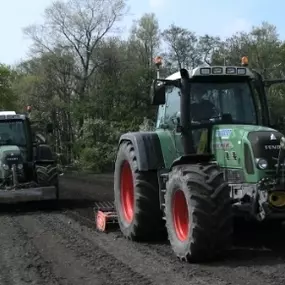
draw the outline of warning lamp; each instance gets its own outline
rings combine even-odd
[[[248,57],[247,56],[243,56],[241,60],[241,65],[244,66],[248,66]]]
[[[155,60],[153,60],[157,68],[159,68],[162,64],[162,57],[160,56],[158,56],[153,59]]]
[[[27,112],[29,112],[30,113],[32,109],[32,108],[29,104],[26,108]]]

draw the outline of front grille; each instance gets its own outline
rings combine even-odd
[[[282,135],[282,134],[276,131],[273,132],[269,131],[258,131],[256,132],[251,132],[248,134],[248,138],[251,144],[252,149],[254,157],[255,158],[262,158],[267,160],[269,169],[276,169],[276,166],[279,153],[280,146],[280,142]]]
[[[10,156],[6,156],[6,159],[5,157],[4,163],[8,165],[10,167],[12,167],[13,164],[17,165],[21,163],[22,163],[22,161],[21,156],[17,156],[19,155],[15,156],[15,155],[12,156],[8,155]]]

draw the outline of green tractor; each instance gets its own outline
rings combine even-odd
[[[152,86],[152,104],[158,106],[156,132],[132,132],[121,135],[115,166],[114,181],[115,207],[117,212],[119,225],[124,236],[131,240],[144,241],[156,239],[165,228],[173,251],[182,260],[190,262],[202,262],[212,260],[223,254],[232,245],[233,217],[242,216],[260,223],[271,220],[280,221],[285,220],[285,190],[283,177],[284,147],[284,136],[272,127],[269,117],[269,110],[265,91],[266,87],[285,80],[264,81],[259,73],[244,66],[200,66],[191,71],[183,69],[164,79],[155,79]]]
[[[0,203],[12,203],[43,200],[51,200],[56,201],[59,197],[58,173],[56,161],[50,147],[46,144],[46,140],[42,135],[34,133],[28,114],[17,114],[13,111],[1,111],[0,114]],[[47,124],[47,132],[52,133],[52,124]]]

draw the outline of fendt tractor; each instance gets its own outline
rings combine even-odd
[[[18,114],[13,111],[1,111],[0,114],[0,203],[12,203],[42,200],[51,200],[55,201],[59,198],[58,173],[56,161],[50,147],[46,143],[45,138],[41,135],[34,132],[28,114]],[[48,123],[47,128],[48,133],[52,133],[52,125]]]
[[[273,84],[285,82],[285,79],[265,81],[258,72],[249,68],[247,63],[248,59],[244,57],[242,66],[201,66],[190,71],[183,69],[165,79],[155,78],[152,87],[152,104],[158,106],[156,131],[126,133],[121,136],[115,165],[114,182],[115,208],[117,212],[119,225],[124,236],[131,240],[141,241],[154,240],[166,228],[169,240],[174,253],[182,260],[190,262],[203,262],[212,260],[223,255],[231,246],[233,231],[233,216],[240,215],[260,223],[272,220],[285,220],[285,191],[283,175],[284,147],[284,136],[272,127],[270,122],[268,105],[265,90]]]

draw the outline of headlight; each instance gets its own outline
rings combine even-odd
[[[23,168],[23,164],[18,164],[17,166],[19,170],[22,170]]]
[[[9,170],[10,169],[8,165],[4,164],[2,164],[3,169],[5,170]]]
[[[268,163],[265,159],[261,158],[260,158],[256,160],[257,166],[259,169],[263,170],[267,169],[268,165]]]

